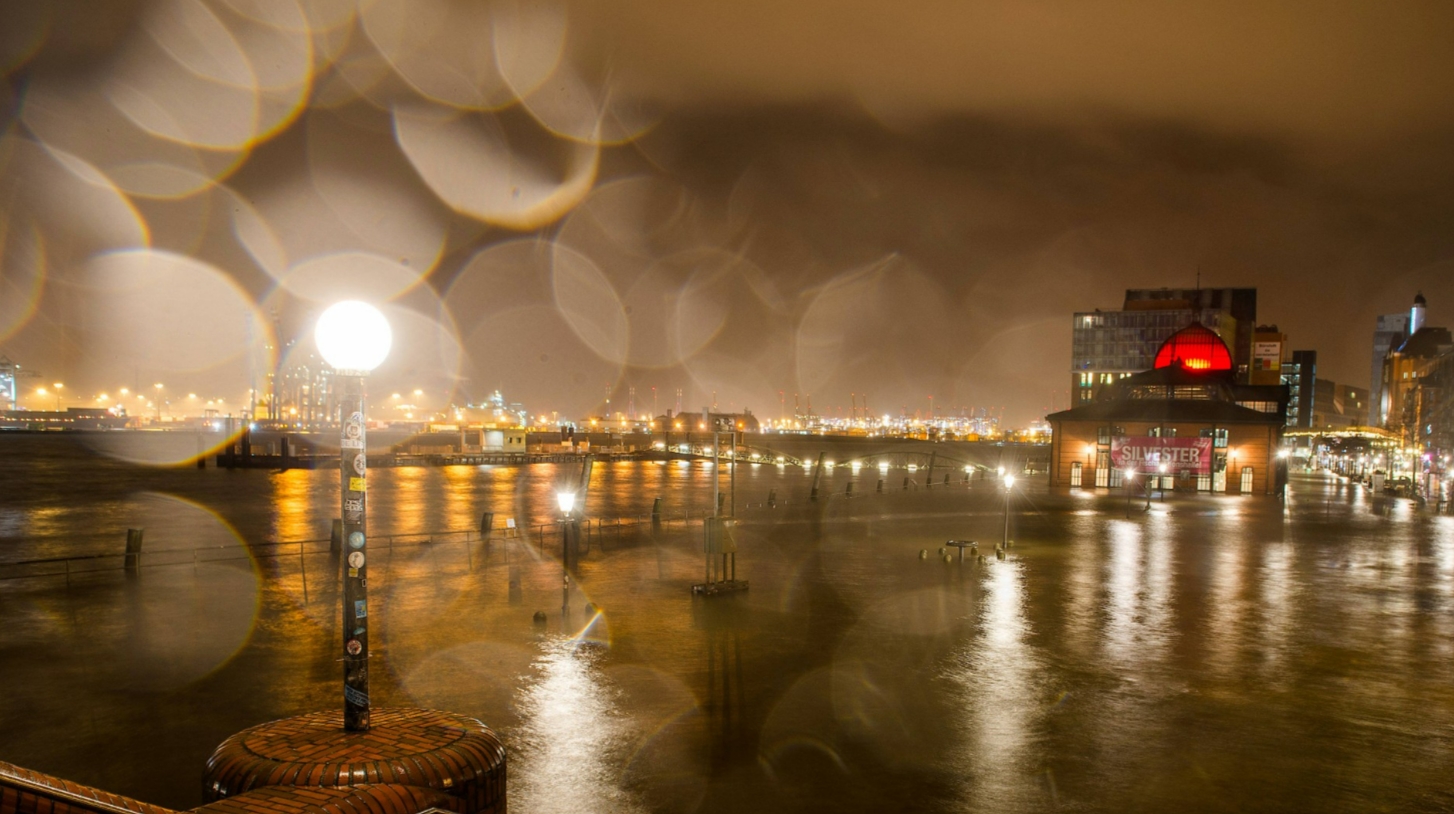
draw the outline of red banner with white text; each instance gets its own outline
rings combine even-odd
[[[1159,471],[1161,465],[1166,464],[1166,474],[1188,473],[1210,474],[1213,454],[1212,438],[1113,437],[1111,447],[1111,459],[1113,467],[1124,470]]]

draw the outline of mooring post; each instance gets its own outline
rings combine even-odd
[[[128,529],[127,534],[125,564],[125,569],[129,571],[136,571],[140,566],[143,541],[144,529]]]
[[[884,484],[885,482],[883,478],[879,478],[877,482],[877,493],[883,493],[884,489]]]
[[[825,453],[820,452],[815,466],[812,485],[810,495],[810,501],[816,502],[818,497],[820,479],[824,463]]]

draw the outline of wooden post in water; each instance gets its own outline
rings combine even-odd
[[[820,452],[815,466],[812,485],[810,493],[810,501],[816,502],[818,497],[820,477],[823,469],[825,453]]]
[[[127,534],[125,564],[125,569],[133,572],[140,568],[144,533],[144,529],[128,529]]]

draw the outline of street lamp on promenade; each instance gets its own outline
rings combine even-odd
[[[563,534],[562,565],[568,574],[569,568],[570,540],[571,526],[573,522],[572,514],[576,496],[574,492],[562,491],[557,494],[557,501],[562,514],[562,530]]]
[[[386,358],[392,342],[391,328],[380,310],[360,301],[343,301],[328,307],[319,318],[315,331],[315,342],[324,360],[334,368],[343,393],[341,400],[340,479],[344,539],[347,543],[343,574],[342,634],[344,675],[344,727],[348,732],[369,730],[368,622],[366,576],[366,467],[364,378]]]
[[[1004,475],[1003,480],[1005,487],[1004,532],[1002,542],[1003,548],[1008,548],[1008,532],[1010,503],[1013,485],[1015,480],[1014,475]]]
[[[1123,474],[1123,481],[1126,493],[1126,517],[1130,518],[1131,489],[1131,485],[1137,472],[1133,469],[1127,468]]]

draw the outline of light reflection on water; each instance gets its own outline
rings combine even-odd
[[[644,810],[618,783],[619,768],[632,741],[631,721],[618,707],[619,692],[606,681],[599,666],[605,651],[578,638],[558,637],[543,641],[518,703],[523,720],[518,732],[520,759],[511,764],[511,809],[542,814],[592,812],[635,812]]]
[[[1046,710],[1043,665],[1039,654],[1026,643],[1032,631],[1026,613],[1023,562],[1009,561],[987,567],[977,632],[949,669],[949,679],[963,692],[960,709],[965,740],[948,769],[964,779],[963,804],[970,811],[1037,811],[1054,804],[1053,782],[1043,766],[1036,747]]]

